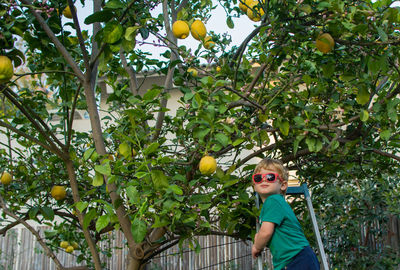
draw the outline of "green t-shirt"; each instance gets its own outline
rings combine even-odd
[[[269,243],[269,247],[273,257],[274,270],[278,270],[284,268],[292,259],[296,255],[305,247],[310,245],[304,235],[302,228],[293,211],[282,195],[278,194],[270,195],[265,201],[264,201],[260,215],[260,222],[270,222],[275,223],[275,230]]]

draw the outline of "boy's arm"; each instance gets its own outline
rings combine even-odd
[[[270,240],[274,232],[275,227],[275,223],[269,222],[262,222],[261,228],[260,228],[259,232],[255,235],[254,244],[252,250],[252,254],[254,258],[257,257],[267,244]]]

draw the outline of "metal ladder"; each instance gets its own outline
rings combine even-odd
[[[288,187],[286,194],[287,195],[304,195],[307,203],[307,205],[310,215],[313,226],[313,230],[318,244],[318,250],[321,258],[322,268],[324,270],[329,270],[327,259],[322,242],[314,210],[312,203],[310,194],[307,185],[305,183],[300,186],[290,187]],[[259,256],[257,262],[258,260],[258,270],[263,270],[262,265],[261,256]],[[257,193],[256,194],[256,207],[259,208],[259,197]],[[257,230],[258,232],[260,226],[258,222],[257,223]]]

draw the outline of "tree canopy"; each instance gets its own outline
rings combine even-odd
[[[240,4],[237,0],[127,1],[123,0],[93,1],[93,10],[84,22],[94,28],[91,33],[82,30],[73,1],[3,0],[0,4],[0,54],[11,59],[16,70],[11,80],[1,80],[2,110],[0,125],[7,141],[1,141],[0,168],[12,174],[12,183],[0,187],[2,233],[20,223],[35,231],[26,221],[32,220],[53,226],[44,239],[38,238],[46,253],[63,269],[53,252],[63,241],[76,242],[81,252],[79,261],[86,261],[88,268],[101,269],[99,240],[108,237],[108,231],[121,230],[126,238],[130,260],[129,269],[139,269],[165,248],[188,241],[196,248],[195,235],[222,234],[244,239],[252,238],[257,211],[251,194],[249,177],[258,158],[270,157],[280,159],[311,187],[324,234],[324,239],[332,267],[369,268],[375,264],[392,266],[398,264],[398,245],[387,243],[387,218],[399,216],[399,185],[397,179],[399,159],[399,52],[400,9],[392,4],[396,1],[288,0],[247,1]],[[243,34],[242,44],[231,44],[230,34],[218,35],[208,24],[205,37],[192,25],[195,20],[207,22],[216,6],[221,5],[226,13],[226,25],[234,29],[235,17],[246,16],[254,21],[254,27]],[[199,47],[195,50],[180,45],[172,27],[177,20],[185,21],[198,38]],[[154,59],[140,48],[152,35],[158,38],[159,45],[168,48],[159,59]],[[77,110],[88,111],[91,131],[80,131],[75,128],[74,115]],[[215,157],[218,167],[210,176],[199,171],[199,162],[204,155]],[[151,73],[163,77],[163,84],[144,89],[140,83],[151,78]],[[57,200],[50,194],[54,185],[66,187],[66,198]],[[176,113],[169,112],[169,102],[174,91],[180,94]],[[113,90],[101,104],[100,79]],[[294,204],[297,214],[305,216],[304,205],[295,200]],[[9,73],[6,63],[0,62],[0,75]],[[379,249],[370,243],[384,243]],[[310,231],[304,218],[306,233]]]

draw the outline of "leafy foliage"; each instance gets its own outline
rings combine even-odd
[[[51,225],[54,229],[46,234],[46,244],[54,249],[62,241],[77,241],[82,252],[79,258],[99,269],[96,253],[98,248],[90,243],[109,237],[107,232],[118,229],[125,233],[132,257],[137,264],[146,263],[159,251],[153,247],[183,242],[197,235],[220,233],[243,239],[251,239],[257,214],[248,177],[259,157],[279,158],[296,172],[301,181],[307,182],[312,190],[332,267],[347,268],[367,268],[375,266],[371,262],[390,267],[397,264],[398,251],[389,246],[374,249],[371,241],[360,228],[368,228],[376,243],[384,243],[388,217],[399,217],[398,184],[396,180],[398,165],[399,45],[400,13],[391,1],[315,1],[271,0],[263,3],[264,15],[261,22],[247,32],[242,44],[232,44],[229,35],[219,35],[209,29],[208,33],[216,44],[212,49],[205,49],[201,42],[196,50],[179,45],[169,29],[176,19],[192,22],[197,19],[207,20],[215,7],[213,1],[133,1],[113,0],[103,2],[84,22],[94,26],[94,33],[82,31],[77,23],[61,16],[67,2],[53,0],[45,2],[3,1],[0,5],[0,52],[13,60],[15,68],[22,65],[30,70],[15,74],[14,81],[1,85],[4,100],[0,119],[1,131],[9,140],[2,141],[0,168],[12,172],[15,180],[8,186],[0,187],[3,209],[7,208],[20,217]],[[197,165],[204,154],[213,155],[219,161],[216,173],[210,176],[201,175]],[[152,36],[159,39],[159,45],[167,48],[160,59],[152,59],[141,48]],[[235,17],[245,16],[234,1],[220,1],[227,15],[227,27],[234,28]],[[330,33],[336,43],[331,53],[322,53],[315,48],[315,40],[322,33]],[[84,130],[75,129],[74,112],[87,111],[92,126]],[[68,197],[59,203],[50,197],[52,185],[67,185]],[[295,201],[293,205],[298,215],[302,217],[307,236],[312,239],[304,204]],[[109,94],[95,84],[97,76],[113,90]],[[176,111],[170,111],[166,104],[178,101]],[[163,81],[147,87],[148,78]],[[26,76],[32,76],[28,84],[19,83]],[[190,67],[198,70],[199,76],[187,71]],[[2,225],[10,224],[3,213]],[[17,39],[23,41],[24,47],[17,47]]]

